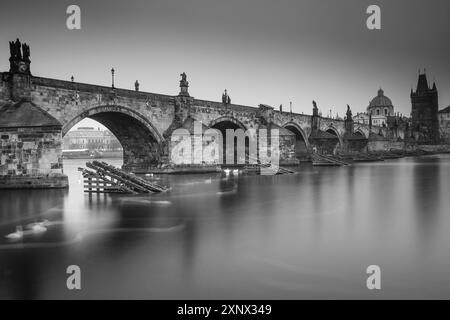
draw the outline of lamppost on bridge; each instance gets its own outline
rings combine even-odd
[[[114,68],[111,69],[112,79],[112,88],[114,89],[115,88],[114,85],[114,78],[115,72]]]

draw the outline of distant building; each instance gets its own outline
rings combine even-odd
[[[372,99],[367,108],[367,113],[372,114],[372,118],[375,116],[386,116],[384,117],[393,116],[394,114],[394,107],[392,103],[391,99],[384,95],[384,91],[380,88],[378,91],[377,96]]]
[[[117,151],[122,149],[120,142],[117,139],[110,131],[106,130],[102,130],[91,127],[80,127],[75,130],[70,131],[64,136],[63,141],[63,149],[67,150],[74,149],[84,149],[104,151]]]
[[[438,109],[439,111],[438,102],[438,93],[435,82],[431,88],[430,88],[425,74],[419,74],[419,76],[416,91],[411,90],[411,99],[412,107],[411,118],[412,130],[415,136],[415,138],[423,143],[434,143],[438,142],[440,137],[439,128]]]
[[[378,92],[377,96],[372,99],[367,108],[367,113],[372,115],[372,124],[375,126],[384,126],[387,124],[387,120],[389,116],[394,116],[394,107],[392,103],[391,99],[390,99],[384,95],[384,91],[380,88]]]
[[[365,124],[369,124],[370,120],[370,114],[372,117],[372,126],[386,126],[388,122],[388,117],[395,117],[394,108],[391,99],[390,99],[384,95],[384,91],[380,88],[378,91],[377,96],[372,99],[369,104],[366,110],[366,113],[357,113],[353,118],[355,123]]]
[[[438,112],[439,125],[441,138],[449,142],[450,142],[450,106],[448,106],[448,107]]]
[[[370,115],[364,112],[360,112],[362,113],[357,113],[353,118],[354,122],[360,124],[364,124],[368,125],[370,121]]]
[[[369,102],[369,106],[367,107],[366,112],[357,113],[353,118],[354,123],[357,124],[371,125],[377,127],[387,127],[385,138],[394,139],[400,139],[402,140],[407,138],[409,134],[404,134],[409,131],[410,123],[410,119],[394,111],[394,106],[390,98],[384,95],[384,91],[380,88],[378,91],[376,96]]]

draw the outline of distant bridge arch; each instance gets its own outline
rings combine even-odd
[[[221,123],[231,123],[235,125],[235,126],[244,130],[246,130],[247,129],[245,125],[242,122],[235,118],[230,116],[223,116],[221,117],[220,117],[211,121],[209,125],[211,128],[216,126]]]
[[[281,126],[289,130],[297,135],[297,134],[301,135],[302,138],[309,147],[308,136],[305,131],[305,130],[302,129],[301,126],[296,123],[291,121],[291,122],[286,123],[283,125]]]
[[[250,142],[248,137],[246,135],[244,142],[244,151],[245,155],[244,158],[239,158],[237,151],[239,147],[238,143],[238,139],[234,136],[232,143],[233,149],[228,148],[228,141],[229,137],[227,133],[228,129],[234,130],[241,129],[244,131],[248,130],[243,123],[232,116],[222,116],[215,119],[210,122],[209,127],[215,129],[219,130],[222,134],[223,140],[223,163],[229,163],[229,159],[233,159],[233,163],[237,164],[238,163],[244,161],[248,161],[248,155]]]
[[[355,130],[355,134],[359,134],[360,135],[367,139],[368,138],[362,129],[359,128]]]
[[[296,138],[295,147],[295,153],[297,158],[303,158],[307,156],[309,148],[310,148],[309,137],[301,127],[301,126],[296,123],[292,121],[288,122],[281,126],[295,134]]]
[[[339,145],[342,146],[343,144],[342,138],[341,134],[340,134],[338,129],[333,125],[330,125],[326,127],[324,131],[327,131],[325,132],[335,135],[338,139],[339,141]]]

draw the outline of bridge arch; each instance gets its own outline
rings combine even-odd
[[[159,143],[165,139],[163,137],[149,120],[145,117],[139,113],[129,108],[117,105],[104,105],[102,106],[96,106],[85,110],[71,119],[71,120],[64,124],[62,131],[63,136],[76,124],[85,118],[91,118],[99,114],[106,113],[115,113],[127,115],[143,124],[152,134]]]
[[[233,124],[239,128],[243,129],[244,131],[247,129],[245,125],[234,117],[227,116],[223,116],[211,121],[209,125],[211,128],[216,126],[220,123],[226,123],[228,122]]]
[[[332,125],[331,125],[327,127],[326,126],[325,131],[328,133],[335,135],[339,140],[340,145],[342,145],[342,138],[338,130],[339,129],[337,129]]]
[[[290,131],[296,135],[295,152],[296,157],[299,158],[303,158],[308,156],[308,151],[310,146],[308,137],[307,135],[301,127],[296,123],[291,121],[283,125],[284,128]]]
[[[288,122],[281,126],[289,130],[297,135],[297,133],[298,133],[308,146],[308,136],[302,128],[297,123],[293,122]]]
[[[88,118],[95,120],[103,125],[114,134],[121,144],[123,149],[123,156],[124,168],[134,171],[143,171],[159,163],[163,152],[162,146],[164,139],[152,123],[145,117],[139,113],[129,108],[117,105],[107,105],[105,106],[96,106],[83,111],[64,124],[62,132],[63,136],[75,125],[83,119]]]
[[[244,124],[235,118],[228,116],[222,116],[210,122],[209,127],[218,130],[222,133],[223,141],[223,148],[222,157],[223,155],[222,163],[227,164],[231,164],[229,159],[233,159],[233,164],[241,164],[250,161],[248,157],[250,149],[250,141],[248,136],[246,135],[244,139],[244,146],[240,145],[237,136],[234,137],[233,145],[232,149],[228,147],[226,130],[229,129],[238,130],[236,129],[241,129],[245,132],[247,129]],[[244,157],[240,159],[238,152],[243,146]]]
[[[367,137],[363,130],[361,128],[357,128],[359,129],[355,130],[355,134],[358,134],[362,136],[367,139]]]

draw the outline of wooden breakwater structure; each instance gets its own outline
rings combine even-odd
[[[98,161],[86,162],[86,167],[90,169],[82,168],[77,169],[82,172],[84,187],[84,191],[90,193],[130,193],[134,194],[143,193],[147,193],[164,192],[169,190],[169,188],[156,183],[141,178],[108,164],[108,163]]]

